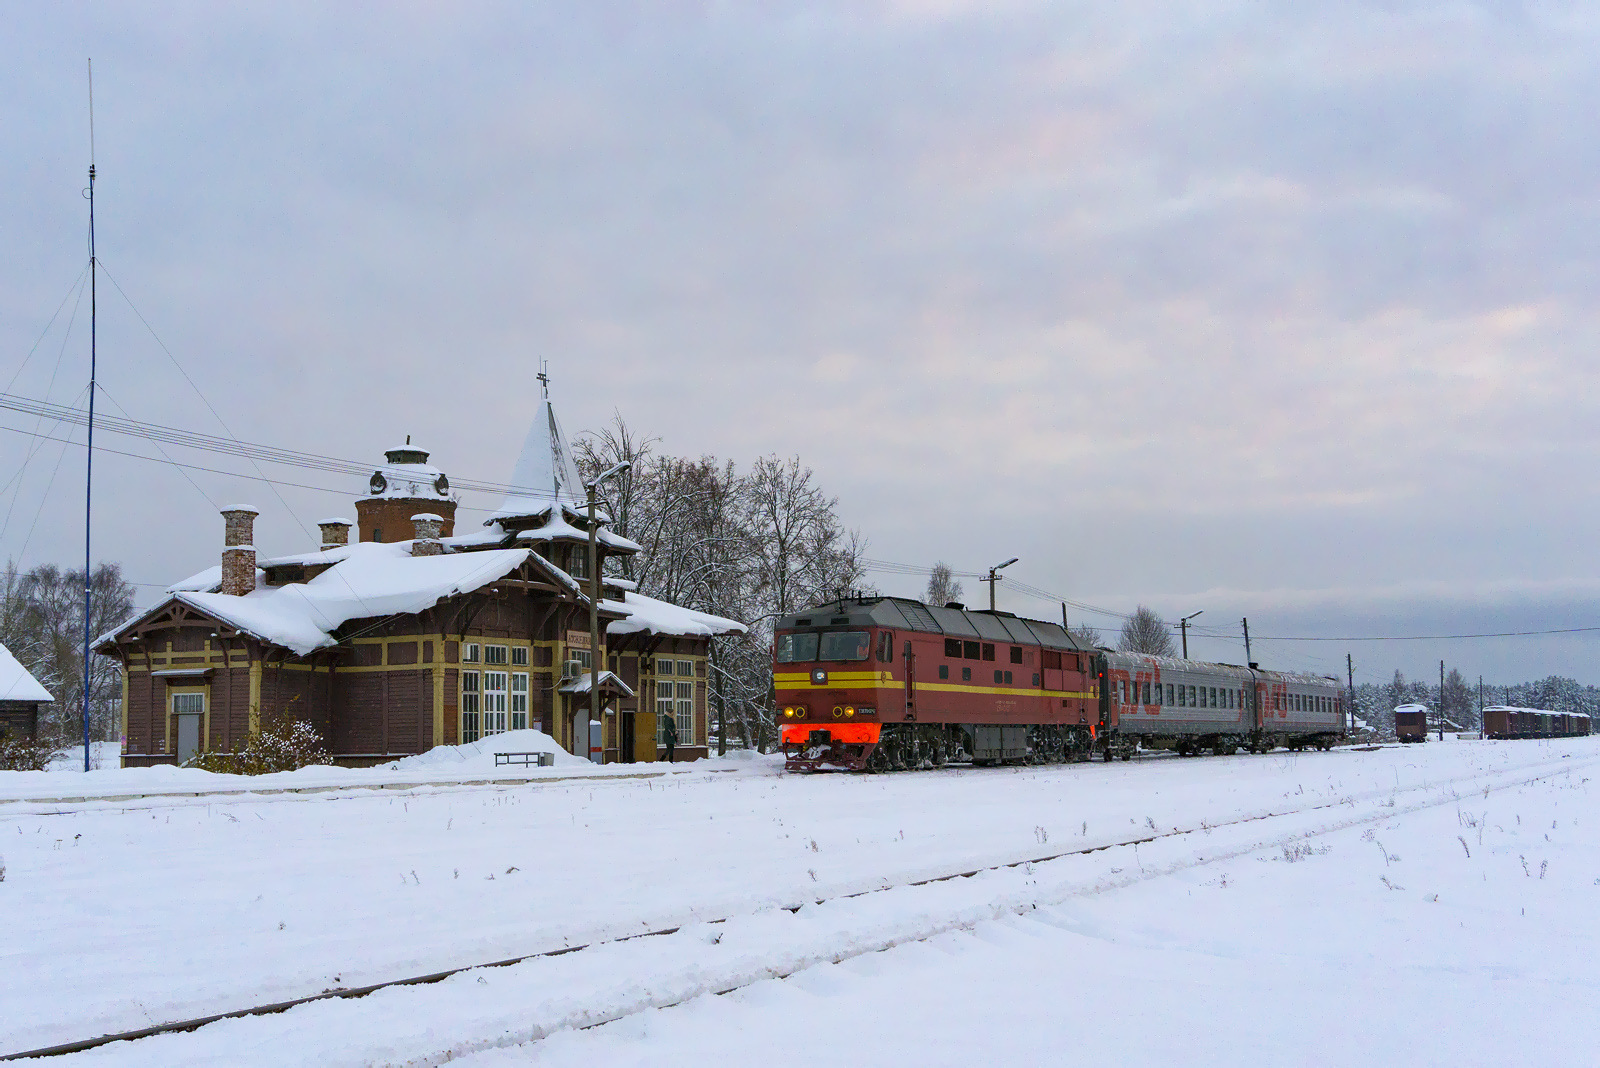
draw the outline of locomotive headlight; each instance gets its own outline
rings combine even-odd
[[[834,718],[842,718],[844,713],[842,706],[834,706],[833,711]]]
[[[795,711],[793,707],[785,707],[783,711],[784,718],[793,718],[795,714]]]
[[[844,715],[847,717],[854,717],[856,710],[853,706],[846,706],[844,709]]]

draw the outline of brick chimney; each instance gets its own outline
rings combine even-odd
[[[253,543],[253,522],[259,512],[250,505],[233,505],[220,510],[225,522],[225,539],[221,563],[221,593],[237,596],[242,596],[255,590],[256,555]]]
[[[349,532],[353,525],[350,520],[336,517],[319,521],[318,525],[321,533],[321,550],[325,551],[335,548],[349,545]]]
[[[441,529],[444,523],[443,517],[434,513],[421,513],[411,516],[414,529],[414,538],[411,553],[415,557],[439,555],[443,554],[443,547],[439,540]]]

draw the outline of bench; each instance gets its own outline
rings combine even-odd
[[[519,752],[515,753],[494,753],[496,767],[511,765],[547,767],[554,767],[554,754],[547,752]]]

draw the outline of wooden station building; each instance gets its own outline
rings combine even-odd
[[[662,718],[672,716],[678,732],[677,760],[706,756],[708,647],[712,636],[743,631],[739,623],[642,596],[626,580],[603,578],[600,608],[603,666],[595,680],[589,632],[588,522],[583,493],[549,398],[545,395],[511,480],[512,491],[479,530],[458,536],[448,480],[411,441],[388,452],[356,506],[357,523],[337,517],[320,522],[321,545],[301,554],[258,557],[252,540],[256,510],[244,504],[225,508],[221,563],[169,588],[162,601],[97,641],[95,649],[122,664],[124,767],[183,762],[198,751],[234,751],[272,714],[310,722],[340,765],[364,766],[517,729],[542,729],[574,754],[590,756],[590,717],[603,724],[599,757],[608,762],[652,761],[663,755]],[[639,546],[609,530],[609,517],[599,515],[595,530],[602,577],[605,558],[639,551]]]

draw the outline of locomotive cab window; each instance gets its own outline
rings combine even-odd
[[[944,642],[944,653],[945,657],[958,658],[962,657],[962,642],[958,639],[946,638]]]
[[[962,646],[964,659],[980,659],[980,646],[978,642],[972,641],[963,641]]]
[[[884,663],[891,663],[893,659],[893,633],[889,631],[884,631],[880,633],[879,643],[878,660]]]
[[[871,648],[870,635],[865,631],[832,631],[821,634],[821,647],[818,659],[824,661],[863,661],[868,658]]]
[[[819,635],[815,632],[805,632],[779,635],[776,640],[777,662],[784,663],[810,662],[817,660],[818,642]]]

